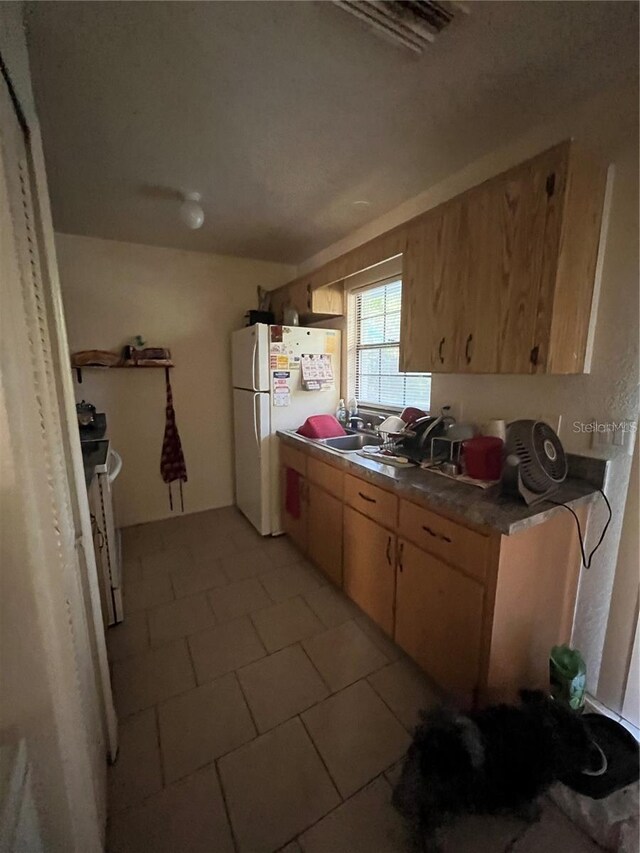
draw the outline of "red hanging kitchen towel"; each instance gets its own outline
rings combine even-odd
[[[165,369],[167,399],[166,404],[166,419],[162,450],[160,469],[163,480],[169,485],[169,497],[170,509],[173,510],[173,503],[171,487],[171,483],[177,480],[180,485],[181,511],[184,511],[182,484],[187,482],[187,472],[179,434],[177,428],[168,368]]]
[[[294,469],[287,467],[286,472],[286,495],[285,504],[287,513],[296,520],[300,518],[301,513],[300,474]]]

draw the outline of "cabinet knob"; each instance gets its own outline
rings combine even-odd
[[[389,565],[391,565],[391,536],[389,536],[388,539],[386,551],[386,558]]]
[[[404,571],[403,570],[403,557],[404,543],[400,542],[399,546],[398,555],[398,567],[400,572]]]
[[[444,336],[439,343],[438,353],[438,357],[442,365],[444,362],[443,348],[445,343],[446,338]]]

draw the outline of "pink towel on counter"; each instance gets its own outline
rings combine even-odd
[[[297,431],[298,434],[304,437],[315,439],[331,438],[346,435],[345,430],[333,415],[325,414],[308,417],[304,423]]]
[[[301,505],[300,482],[301,476],[294,468],[286,467],[286,484],[285,505],[288,515],[295,519],[299,519],[301,514]]]

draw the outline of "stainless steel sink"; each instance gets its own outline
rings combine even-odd
[[[357,434],[350,434],[338,437],[318,440],[318,443],[337,451],[347,453],[357,451],[368,445],[374,445],[378,446],[382,444],[382,438],[379,436],[359,433]]]

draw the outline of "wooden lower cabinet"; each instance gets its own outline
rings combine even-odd
[[[287,467],[282,465],[281,470],[281,521],[284,532],[288,535],[301,551],[306,553],[308,545],[308,511],[307,496],[308,484],[306,478],[299,474],[300,480],[300,514],[297,519],[287,511],[286,504],[286,489]]]
[[[282,525],[298,548],[376,623],[450,696],[464,702],[484,703],[515,700],[519,688],[548,688],[548,657],[551,646],[569,642],[580,570],[579,544],[573,518],[566,512],[509,536],[463,522],[398,497],[391,489],[384,489],[285,444],[282,455]],[[294,518],[286,512],[286,467],[294,468],[301,477],[300,518]],[[576,509],[583,529],[587,526],[589,506]]]
[[[343,517],[343,502],[314,483],[308,482],[308,555],[312,562],[320,568],[334,584],[341,587],[343,580],[342,557]]]
[[[396,572],[396,535],[352,508],[344,505],[344,592],[389,635],[393,637]]]
[[[442,688],[462,697],[470,697],[475,694],[479,679],[484,590],[482,585],[405,540],[399,542],[395,623],[395,640]]]

